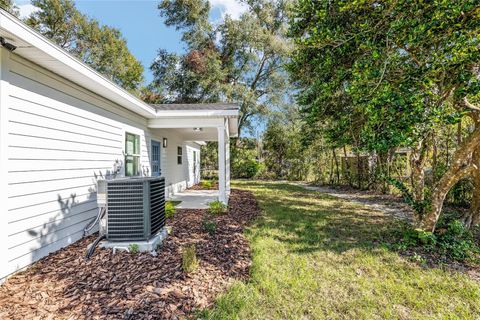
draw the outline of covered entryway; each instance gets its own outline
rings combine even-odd
[[[238,130],[238,121],[239,109],[236,104],[220,103],[214,104],[161,104],[153,105],[156,110],[156,118],[148,120],[148,127],[153,130],[158,129],[169,129],[173,131],[186,141],[199,142],[218,141],[218,179],[219,185],[218,194],[208,195],[227,204],[230,191],[230,137],[236,137]],[[188,166],[189,175],[194,175],[193,179],[198,181],[200,173],[199,159],[202,155],[192,154],[191,159],[187,160],[193,162]],[[190,199],[194,195],[184,195]]]

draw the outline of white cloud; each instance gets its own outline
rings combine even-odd
[[[29,16],[33,13],[39,10],[40,9],[36,7],[30,3],[27,3],[23,4],[17,4],[18,9],[19,7],[20,18],[25,18]]]
[[[247,11],[248,10],[248,6],[244,3],[234,0],[210,0],[210,5],[211,3],[212,8],[217,8],[221,9],[222,19],[228,14],[229,15],[234,19],[238,19],[241,15],[243,13]]]

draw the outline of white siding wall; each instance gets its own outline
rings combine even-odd
[[[1,250],[0,279],[42,257],[79,239],[87,221],[96,215],[96,179],[113,173],[116,164],[123,164],[123,155],[125,132],[137,134],[141,136],[141,167],[144,175],[150,175],[150,139],[161,141],[164,136],[170,141],[167,149],[161,148],[162,172],[172,189],[180,189],[186,186],[188,178],[187,166],[176,166],[176,145],[186,146],[182,140],[169,130],[147,131],[145,119],[33,64],[10,53],[10,59],[1,61],[2,79],[8,82],[5,87],[0,81],[1,107],[0,120],[2,136],[1,145],[3,163],[1,180],[7,189],[3,201],[0,221],[2,234]],[[6,52],[2,48],[2,57]]]

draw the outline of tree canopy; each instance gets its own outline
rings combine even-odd
[[[151,67],[154,74],[154,80],[151,87],[164,97],[166,102],[213,102],[224,101],[240,103],[240,111],[239,132],[249,125],[253,117],[264,114],[282,104],[290,93],[288,89],[288,77],[283,68],[290,46],[285,36],[287,19],[286,14],[287,1],[279,1],[251,0],[246,2],[250,9],[237,20],[227,16],[220,23],[214,23],[209,20],[210,5],[207,0],[164,0],[159,5],[160,15],[165,18],[165,23],[183,32],[182,39],[186,47],[186,53],[179,55],[160,49],[157,57]]]
[[[467,101],[478,99],[479,91],[479,22],[480,10],[477,1],[425,1],[417,2],[405,1],[310,1],[300,0],[295,9],[291,25],[291,35],[297,44],[290,66],[291,74],[299,89],[298,101],[303,107],[305,118],[310,125],[319,125],[332,143],[350,144],[361,150],[385,153],[397,147],[406,146],[414,148],[420,144],[427,148],[427,139],[438,126],[459,122],[465,114],[478,120],[477,108]],[[472,134],[466,141],[471,145],[460,146],[457,153],[458,167],[451,167],[435,185],[429,206],[430,214],[425,215],[427,228],[433,229],[446,193],[465,174],[460,167],[471,167],[476,135]]]
[[[133,91],[138,90],[143,81],[143,67],[128,49],[126,40],[122,36],[119,30],[105,25],[100,25],[98,21],[91,19],[80,13],[72,0],[33,0],[32,4],[40,9],[32,14],[26,19],[26,23],[34,28],[64,49],[72,53],[104,75],[127,90]]]

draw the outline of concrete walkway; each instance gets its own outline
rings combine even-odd
[[[185,190],[185,191],[178,193],[167,199],[171,201],[182,201],[175,207],[181,209],[207,209],[209,203],[218,199],[219,194],[218,190]]]

